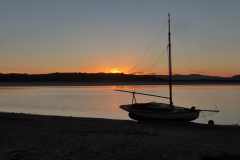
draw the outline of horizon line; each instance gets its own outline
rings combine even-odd
[[[8,73],[0,73],[1,74],[20,74],[35,75],[40,75],[55,74],[64,74],[69,73],[69,74],[73,73],[90,74],[117,74],[132,75],[138,75],[136,76],[140,75],[138,76],[142,75],[157,76],[169,76],[165,74],[129,74],[131,73],[127,74],[122,72],[123,73],[114,73],[108,72],[110,73],[102,72],[89,73],[85,72],[59,72],[45,73],[34,74],[36,73],[31,74],[27,73],[15,72],[10,73],[12,72]],[[228,77],[219,76],[206,75],[200,74],[171,74],[174,75],[179,75],[183,76],[196,75],[206,76],[217,77],[221,77],[226,78]],[[233,76],[228,76],[231,77],[232,77],[240,75],[240,74],[236,74]]]

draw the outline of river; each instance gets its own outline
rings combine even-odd
[[[115,119],[129,119],[127,112],[119,108],[119,105],[131,103],[132,99],[132,94],[114,91],[114,89],[121,89],[131,91],[137,88],[137,92],[141,92],[149,94],[153,94],[163,96],[168,96],[168,85],[162,85],[154,86],[148,85],[143,86],[86,86],[60,87],[62,86],[54,87],[44,87],[40,86],[32,87],[0,87],[0,111],[5,112],[24,113],[46,115],[55,115],[79,117],[89,117]],[[214,120],[215,124],[240,125],[240,85],[173,85],[173,102],[175,106],[178,106],[190,108],[194,106],[198,109],[215,110],[219,109],[220,112],[209,116],[207,113],[200,114],[199,118],[192,122],[201,123],[207,123],[208,120]],[[168,103],[167,99],[153,97],[140,95],[136,95],[137,102],[153,102],[151,101]]]

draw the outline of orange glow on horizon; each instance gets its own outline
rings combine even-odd
[[[130,74],[129,72],[125,72],[121,70],[117,69],[119,68],[115,68],[112,70],[110,70],[110,72],[107,70],[107,72],[103,72],[103,73],[117,73]]]
[[[70,71],[49,71],[51,70],[45,71],[28,72],[20,71],[1,71],[0,73],[3,74],[15,73],[18,74],[43,74],[60,73],[114,73],[119,74],[119,73],[137,75],[168,75],[168,73],[167,72],[163,73],[156,73],[158,72],[150,73],[138,71],[139,72],[133,72],[125,71],[129,68],[124,68],[118,69],[120,68],[106,69],[99,69],[101,68],[94,70],[78,71],[80,70]],[[231,77],[240,74],[234,74],[234,72],[233,71],[228,73],[229,74],[224,74],[221,72],[206,72],[201,70],[199,71],[192,70],[188,71],[172,73],[172,75],[188,75],[195,74],[211,76],[227,77]]]
[[[118,68],[113,68],[115,69],[111,70],[111,73],[121,73],[123,72],[116,69]]]

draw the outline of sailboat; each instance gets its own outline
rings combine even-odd
[[[181,107],[173,105],[172,94],[172,75],[171,54],[171,41],[170,22],[170,12],[168,15],[169,18],[168,23],[169,27],[167,28],[169,29],[168,34],[168,48],[169,60],[168,58],[169,64],[169,97],[160,96],[156,95],[141,93],[133,91],[134,92],[128,91],[115,89],[115,91],[118,91],[130,93],[133,93],[132,104],[122,105],[119,107],[122,109],[128,112],[129,112],[129,116],[131,119],[138,120],[148,119],[161,120],[171,120],[186,121],[190,121],[194,120],[198,118],[201,111],[214,112],[220,112],[217,110],[204,110],[196,109],[194,106],[190,108]],[[156,97],[169,99],[169,104],[163,103],[152,102],[146,103],[137,103],[135,96],[135,94],[139,94],[143,95]]]

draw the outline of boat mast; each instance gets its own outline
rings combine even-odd
[[[169,22],[168,20],[169,26],[168,38],[169,42],[168,46],[169,50],[169,90],[170,94],[169,97],[170,103],[170,107],[173,107],[172,96],[172,73],[171,58],[171,40],[170,25],[170,12],[168,16],[169,16]]]

